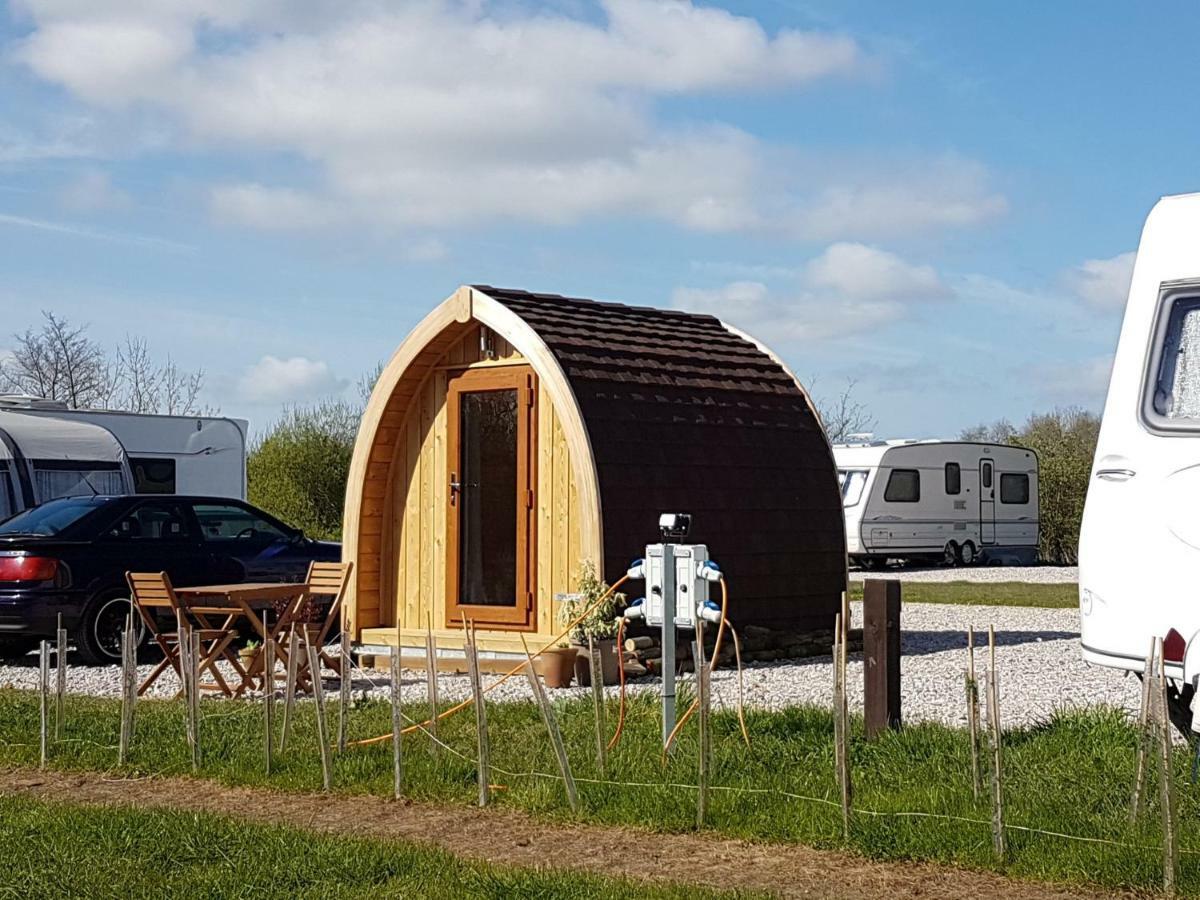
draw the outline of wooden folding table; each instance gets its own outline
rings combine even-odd
[[[245,616],[263,643],[245,668],[241,683],[233,695],[238,697],[248,688],[253,687],[254,677],[266,674],[258,671],[265,665],[264,643],[269,639],[276,643],[278,658],[286,664],[286,652],[280,643],[280,638],[291,625],[291,611],[296,605],[293,601],[307,591],[307,583],[283,583],[246,582],[242,583],[209,585],[174,588],[176,595],[194,616],[206,627],[213,627],[204,621],[203,614],[192,613],[193,606],[203,606],[208,613],[218,608]],[[273,609],[280,601],[288,601],[283,612],[265,627],[260,612]]]

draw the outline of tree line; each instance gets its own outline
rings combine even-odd
[[[206,377],[202,370],[190,371],[180,368],[169,355],[162,361],[155,358],[145,338],[128,335],[112,350],[87,335],[87,326],[74,326],[65,318],[43,310],[41,326],[13,335],[13,348],[8,356],[0,359],[0,393],[24,395],[62,402],[72,409],[115,409],[133,412],[191,415],[212,411],[199,401]]]

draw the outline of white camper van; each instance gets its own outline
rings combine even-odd
[[[50,499],[84,493],[175,493],[246,498],[246,421],[218,417],[135,414],[115,411],[69,409],[60,403],[25,397],[0,396],[0,466],[9,474],[0,477],[0,517]],[[62,472],[121,472],[102,477],[96,474],[67,483],[68,477],[45,474],[52,470]]]
[[[1174,719],[1191,719],[1187,706],[1200,674],[1200,455],[1200,203],[1200,194],[1164,197],[1150,213],[1142,233],[1109,386],[1084,512],[1079,549],[1081,632],[1084,660],[1140,673],[1153,639],[1164,638],[1167,673],[1178,681],[1172,692]]]
[[[867,567],[882,565],[887,559],[942,560],[951,565],[970,565],[976,562],[1030,564],[1036,559],[1039,530],[1038,461],[1033,450],[1009,445],[929,440],[893,440],[833,445],[842,488],[848,551],[851,562]]]

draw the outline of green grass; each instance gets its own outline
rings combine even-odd
[[[985,583],[963,582],[905,582],[901,577],[903,603],[931,603],[1056,608],[1074,608],[1078,606],[1078,588],[1075,583],[1059,584],[1035,584],[1015,582]],[[863,582],[851,582],[851,600],[861,600],[863,595]]]
[[[1119,887],[1153,888],[1161,883],[1160,834],[1155,806],[1136,826],[1126,820],[1136,743],[1135,733],[1118,712],[1097,710],[1060,715],[1041,725],[1012,731],[1005,735],[1006,822],[1120,844],[1081,842],[1015,830],[1009,833],[1010,857],[1002,866],[992,859],[988,798],[973,799],[969,777],[969,745],[964,731],[933,725],[913,725],[873,743],[863,742],[856,722],[851,753],[856,808],[849,847],[882,859],[925,859],[1004,871],[1020,877],[1092,882]],[[741,744],[734,716],[726,712],[714,714],[714,793],[710,802],[710,828],[726,835],[830,847],[844,846],[834,784],[831,717],[823,710],[798,708],[748,714],[753,748]],[[657,705],[643,698],[630,707],[624,740],[609,760],[609,778],[644,786],[598,783],[590,702],[562,700],[556,703],[581,795],[585,820],[681,832],[694,827],[695,793],[682,785],[695,784],[696,733],[687,728],[675,754],[664,766],[660,760]],[[252,703],[204,701],[202,775],[233,784],[268,785],[281,790],[319,790],[321,781],[311,703],[302,704],[293,746],[278,759],[270,780],[263,776],[261,710]],[[530,704],[489,705],[494,780],[508,787],[496,794],[497,802],[552,819],[570,818],[560,780],[530,775],[557,771],[536,709]],[[468,711],[443,721],[442,736],[458,752],[433,756],[424,735],[405,740],[407,788],[412,797],[467,805],[475,800],[473,716]],[[54,766],[115,771],[118,706],[113,700],[71,697],[64,741],[53,748]],[[137,735],[128,774],[189,774],[181,704],[153,701],[139,704]],[[32,692],[0,691],[0,764],[36,764],[37,702]],[[390,794],[391,750],[387,743],[357,749],[336,758],[334,780],[337,791]],[[1181,750],[1176,758],[1183,888],[1200,891],[1200,790],[1186,783],[1188,760]],[[390,729],[387,705],[367,702],[351,712],[351,738],[382,734]],[[976,821],[889,815],[898,812],[931,813]],[[959,692],[962,685],[950,682],[935,689]]]
[[[409,843],[320,835],[289,827],[253,824],[203,813],[75,806],[23,797],[0,797],[0,844],[7,848],[5,865],[0,868],[0,897],[45,898],[229,898],[242,897],[385,898],[389,897],[456,898],[608,898],[622,900],[635,896],[668,900],[725,896],[695,888],[665,887],[575,872],[548,872],[463,861],[444,851]]]

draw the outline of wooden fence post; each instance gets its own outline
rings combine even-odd
[[[54,737],[56,741],[61,740],[63,731],[65,698],[67,675],[67,633],[62,624],[62,616],[60,612],[57,617],[56,640],[56,663],[55,714]]]
[[[1167,682],[1162,638],[1157,640],[1158,674],[1154,688],[1157,711],[1157,724],[1160,802],[1163,837],[1163,890],[1169,896],[1175,896],[1178,877],[1178,849],[1176,839],[1175,805],[1171,743],[1172,739],[1167,696]]]
[[[426,675],[430,725],[427,731],[431,738],[430,747],[431,751],[435,757],[440,757],[441,750],[438,738],[438,712],[437,649],[432,627],[432,615],[429,614],[426,637]]]
[[[1006,853],[1006,844],[1003,820],[1003,779],[1002,730],[999,707],[999,693],[995,657],[995,639],[994,626],[989,625],[988,713],[991,736],[992,764],[991,768],[992,782],[993,818],[992,824],[994,852],[998,860],[1003,860]]]
[[[570,767],[569,760],[558,724],[548,697],[534,669],[533,661],[523,634],[520,636],[527,660],[525,671],[535,699],[538,704],[553,749],[563,782],[569,805],[573,813],[578,813],[579,807],[577,788]]]
[[[1131,797],[1129,818],[1131,823],[1135,822],[1140,815],[1144,801],[1144,794],[1147,771],[1147,756],[1153,730],[1155,726],[1152,720],[1156,702],[1153,687],[1157,677],[1155,666],[1156,639],[1152,639],[1149,653],[1145,658],[1143,670],[1141,698],[1137,730],[1138,744],[1136,754],[1134,782]]]
[[[867,579],[864,585],[863,620],[864,698],[865,735],[870,741],[889,729],[898,729],[901,724],[901,638],[900,627],[901,605],[901,586],[898,580]]]
[[[343,629],[340,638],[340,670],[339,693],[338,744],[339,753],[344,753],[346,749],[349,708],[351,704],[351,690],[352,684],[351,673],[350,636],[348,632]]]
[[[50,654],[49,643],[43,640],[39,646],[39,697],[40,701],[39,760],[39,767],[45,770],[48,760],[49,722],[49,695],[50,691],[49,680],[49,658]]]
[[[190,635],[187,624],[183,621],[181,616],[177,614],[177,645],[181,693],[184,704],[184,715],[186,742],[190,753],[195,741],[192,716],[193,710],[191,696],[192,686],[190,676],[191,667],[189,662],[191,646]]]
[[[298,636],[294,625],[289,633],[286,668],[284,705],[279,749],[281,753],[285,750],[290,733],[294,713],[299,649],[298,644]]]
[[[121,656],[122,660],[121,683],[121,715],[118,752],[118,765],[127,764],[134,722],[134,706],[137,694],[136,683],[136,642],[131,613],[126,622],[126,627],[121,636]]]
[[[468,672],[475,710],[478,753],[477,777],[478,785],[478,805],[482,807],[487,806],[490,800],[490,752],[486,708],[482,687],[473,624],[465,624],[465,646],[468,668]]]
[[[697,692],[698,753],[696,826],[698,830],[703,828],[706,823],[709,795],[711,745],[710,728],[710,687],[703,643],[704,621],[698,619],[696,626],[695,647],[693,656],[696,676]]]
[[[401,711],[402,693],[401,670],[401,650],[398,645],[389,656],[391,684],[390,701],[391,705],[394,799],[400,799],[403,791],[403,770],[402,737],[403,731]]]
[[[201,739],[200,694],[201,696],[200,679],[201,643],[199,634],[189,627],[190,644],[189,649],[189,677],[191,682],[190,711],[193,723],[194,742],[192,747],[193,769],[198,770],[202,761],[201,746]]]
[[[310,641],[306,641],[307,654],[314,695],[318,741],[319,745],[323,780],[323,791],[330,792],[332,785],[332,769],[331,750],[327,732],[324,690],[320,672],[320,660],[315,645]]]
[[[275,690],[276,646],[273,638],[267,637],[264,643],[264,678],[263,682],[264,706],[264,756],[265,774],[270,777],[273,753]]]
[[[979,754],[979,698],[978,683],[976,678],[974,636],[973,626],[968,626],[967,637],[967,667],[965,673],[965,687],[968,729],[970,745],[970,760],[972,787],[974,799],[978,801],[982,789]]]
[[[846,629],[839,613],[835,619],[833,654],[833,710],[835,753],[835,770],[842,811],[844,838],[849,839],[851,786],[849,776],[848,753],[848,712],[846,696]]]
[[[588,659],[593,706],[596,747],[596,762],[599,773],[605,773],[607,766],[607,733],[602,661],[599,649],[596,645],[593,636],[588,634]],[[620,664],[620,648],[618,648],[618,664]]]

